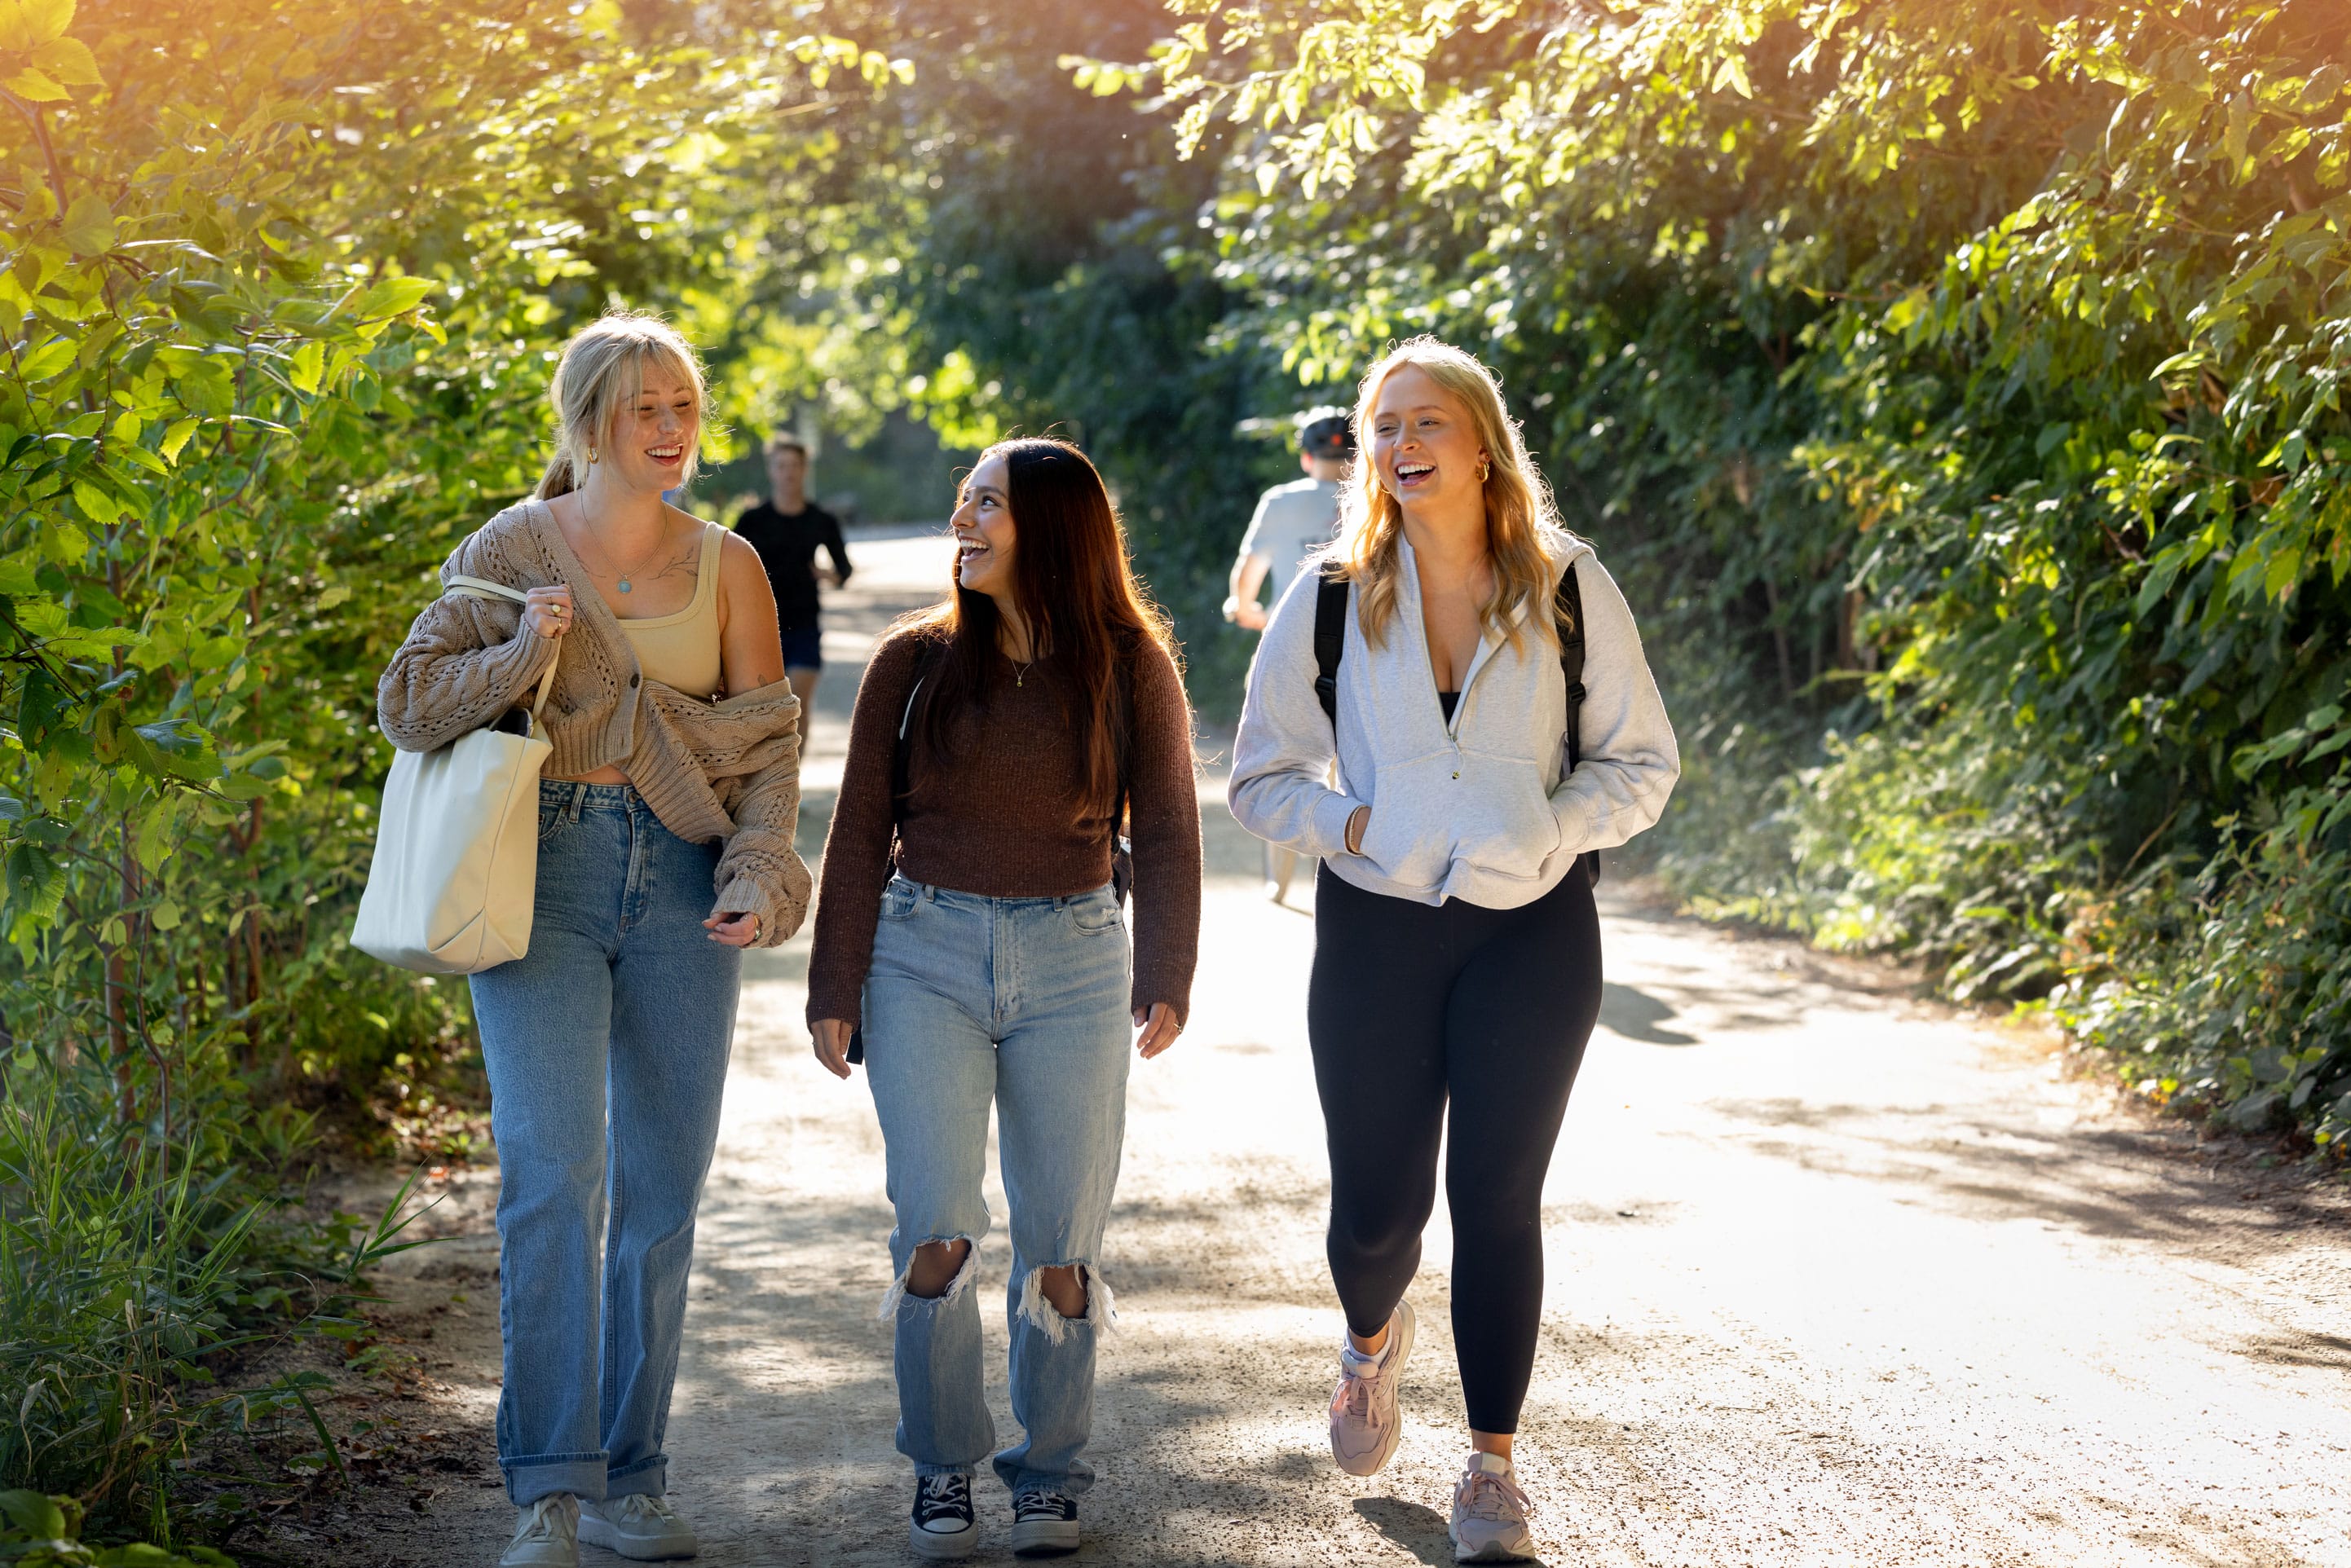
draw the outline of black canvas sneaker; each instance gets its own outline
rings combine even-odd
[[[1017,1556],[1056,1556],[1076,1552],[1081,1542],[1076,1501],[1057,1491],[1038,1488],[1019,1491],[1014,1498],[1015,1521],[1010,1541]]]
[[[962,1559],[973,1552],[978,1537],[967,1476],[951,1473],[920,1477],[911,1515],[909,1542],[914,1553],[929,1560]]]

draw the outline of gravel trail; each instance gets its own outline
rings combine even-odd
[[[1667,918],[1604,885],[1608,996],[1545,1192],[1550,1270],[1543,1340],[1519,1450],[1549,1563],[1603,1564],[2351,1564],[2351,1228],[2341,1191],[2302,1189],[2194,1149],[2185,1132],[2137,1119],[2104,1088],[2068,1078],[2048,1041],[1917,1000],[1886,971]],[[1123,1318],[1103,1352],[1085,1563],[1444,1563],[1447,1491],[1465,1449],[1444,1286],[1451,1243],[1440,1204],[1414,1297],[1422,1321],[1398,1460],[1368,1482],[1338,1474],[1322,1437],[1340,1328],[1322,1254],[1325,1164],[1302,1023],[1311,919],[1258,895],[1255,847],[1224,813],[1214,757],[1201,785],[1210,874],[1196,1018],[1176,1051],[1134,1072],[1123,1178],[1102,1261]],[[669,1434],[674,1498],[703,1531],[708,1564],[902,1564],[908,1469],[893,1451],[888,1327],[874,1317],[888,1275],[880,1137],[862,1080],[839,1084],[811,1062],[801,1025],[806,937],[750,964],[718,1158],[704,1204],[687,1345]],[[406,1506],[358,1504],[315,1561],[490,1564],[512,1517],[491,1481],[498,1355],[488,1172],[432,1220],[450,1239],[401,1260],[390,1322],[427,1356],[423,1409],[465,1449],[462,1473]],[[854,541],[858,578],[834,603],[807,782],[803,849],[813,866],[837,782],[855,674],[874,630],[942,579],[946,556],[936,537]],[[998,1428],[1013,1430],[1002,1389],[1001,1228],[982,1248]],[[982,1487],[985,1560],[1007,1561],[1008,1508],[992,1480]]]

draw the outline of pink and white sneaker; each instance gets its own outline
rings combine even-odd
[[[1341,1376],[1330,1406],[1330,1439],[1334,1459],[1343,1472],[1359,1477],[1374,1476],[1388,1463],[1399,1443],[1398,1385],[1413,1345],[1416,1316],[1408,1302],[1400,1302],[1391,1317],[1386,1343],[1378,1356],[1368,1356],[1355,1349],[1351,1340],[1343,1342]]]
[[[1532,1507],[1518,1485],[1510,1461],[1491,1453],[1473,1452],[1454,1491],[1448,1532],[1458,1564],[1522,1562],[1534,1559],[1535,1552],[1528,1521]]]

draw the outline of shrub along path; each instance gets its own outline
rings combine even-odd
[[[2351,1563],[2351,1229],[2341,1193],[2307,1189],[2133,1118],[2104,1088],[2068,1077],[2049,1043],[1920,1002],[1883,971],[1663,917],[1608,888],[1608,1000],[1549,1185],[1550,1308],[1520,1454],[1552,1562],[1608,1563]],[[1321,1436],[1338,1332],[1321,1253],[1324,1166],[1301,1018],[1311,921],[1257,896],[1254,849],[1221,808],[1213,764],[1202,784],[1211,882],[1195,1022],[1176,1051],[1134,1072],[1125,1170],[1105,1262],[1123,1317],[1103,1356],[1087,1561],[1141,1564],[1447,1562],[1443,1510],[1462,1448],[1444,1282],[1450,1232],[1438,1214],[1416,1294],[1423,1325],[1397,1463],[1368,1483],[1337,1474]],[[805,939],[753,963],[718,1159],[705,1200],[686,1351],[670,1433],[674,1498],[703,1529],[713,1564],[901,1563],[908,1471],[893,1451],[888,1331],[873,1315],[887,1278],[880,1140],[863,1083],[838,1084],[810,1061],[800,1022]],[[318,1542],[314,1561],[488,1564],[510,1523],[491,1465],[498,1346],[487,1172],[434,1219],[453,1239],[400,1260],[392,1322],[423,1357],[423,1407],[407,1417],[471,1443],[472,1465],[429,1497],[365,1496]],[[856,592],[840,597],[809,769],[807,850],[813,861],[837,778],[857,662],[870,633],[939,579],[935,541],[861,542]],[[1005,1558],[1006,1501],[986,1488],[987,1557]],[[982,1250],[991,1304],[1008,1266],[1000,1233]],[[990,1306],[999,1428],[1003,1328]]]

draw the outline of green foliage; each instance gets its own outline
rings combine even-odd
[[[1289,415],[1301,400],[1268,354],[1203,350],[1237,302],[1196,244],[1197,210],[1213,187],[1214,170],[1178,161],[1172,130],[1062,69],[1064,54],[1141,51],[1165,21],[1155,0],[1066,0],[977,8],[959,0],[870,0],[828,7],[831,24],[910,66],[921,90],[864,100],[799,103],[820,146],[761,171],[747,203],[769,215],[767,244],[747,248],[737,275],[688,292],[695,319],[708,323],[720,383],[747,422],[766,423],[791,401],[817,403],[829,425],[858,440],[894,410],[928,422],[946,447],[969,451],[1010,431],[1058,431],[1083,442],[1116,491],[1143,574],[1176,618],[1199,700],[1213,711],[1233,711],[1252,639],[1222,623],[1223,577],[1260,488],[1297,473],[1269,448],[1238,433],[1250,418]],[[944,490],[928,514],[949,509]]]
[[[87,8],[79,19],[104,88],[58,104],[22,102],[0,165],[14,171],[0,296],[16,374],[0,386],[0,860],[6,866],[11,1032],[57,1052],[96,1052],[125,1077],[168,1073],[173,1050],[221,1050],[297,1076],[367,1075],[394,1051],[444,1047],[464,1026],[457,997],[349,955],[340,940],[370,835],[371,794],[389,753],[371,729],[373,680],[454,541],[536,479],[547,358],[568,327],[653,277],[673,287],[726,268],[674,213],[725,207],[731,160],[767,162],[781,142],[778,70],[892,80],[892,62],[835,37],[786,38],[719,17],[682,37],[641,37],[615,9],[545,5],[487,17],[451,5],[378,13],[251,0],[240,6]]]
[[[2351,1134],[2351,1084],[2346,1084],[2345,1040],[2351,1035],[2351,917],[2345,913],[2343,833],[2351,814],[2351,779],[2340,769],[2327,782],[2256,802],[2252,822],[2223,822],[2233,833],[2222,852],[2199,867],[2163,864],[2105,904],[2088,904],[2077,918],[2076,940],[2094,944],[2100,961],[2084,964],[2065,996],[2065,1016],[2085,1036],[2116,1052],[2137,1087],[2157,1100],[2221,1106],[2231,1125],[2252,1131],[2285,1120],[2308,1127],[2318,1146],[2340,1155]]]
[[[2351,872],[2338,766],[2351,547],[2351,434],[2342,409],[2351,136],[2340,14],[2313,0],[2225,6],[2154,0],[2096,8],[1993,3],[1612,8],[1481,0],[1173,0],[1177,26],[1139,63],[1073,62],[1089,86],[1150,91],[1219,171],[1213,239],[1221,272],[1247,298],[1223,336],[1273,343],[1309,382],[1347,375],[1390,337],[1428,328],[1466,343],[1503,369],[1571,519],[1627,567],[1687,743],[1689,776],[1656,842],[1661,869],[1703,906],[1792,921],[1827,942],[1924,951],[1961,995],[2042,997],[2094,1038],[2167,1064],[2150,1081],[2248,1125],[2288,1117],[2338,1144],[2351,1043],[2335,1008],[2329,895]]]
[[[234,1568],[233,1559],[203,1546],[190,1547],[184,1554],[141,1543],[97,1550],[80,1542],[84,1511],[75,1498],[18,1490],[0,1492],[0,1561],[23,1568]]]
[[[372,1225],[340,1214],[323,1223],[277,1214],[276,1189],[287,1150],[307,1134],[307,1119],[280,1106],[256,1116],[234,1077],[182,1085],[174,1118],[192,1136],[167,1141],[113,1115],[108,1080],[88,1068],[60,1074],[21,1049],[7,1066],[5,1106],[0,1106],[0,1484],[74,1494],[108,1528],[132,1525],[169,1541],[165,1477],[201,1436],[245,1429],[276,1413],[316,1413],[309,1397],[317,1374],[285,1376],[260,1389],[214,1390],[215,1377],[238,1353],[301,1336],[356,1334],[362,1325],[349,1314],[350,1293],[364,1270],[414,1243],[398,1241],[407,1187]]]
[[[325,1297],[301,1282],[368,1241],[344,1225],[259,1222],[314,1118],[291,1102],[366,1095],[383,1071],[422,1072],[470,1042],[463,990],[375,965],[345,944],[389,749],[372,729],[374,681],[455,541],[537,479],[547,366],[569,329],[617,299],[672,297],[733,273],[725,232],[764,245],[759,210],[736,204],[741,168],[787,165],[803,150],[782,100],[805,93],[868,101],[905,66],[835,36],[709,8],[678,19],[599,4],[356,5],[265,0],[0,0],[0,1044],[11,1058],[0,1108],[0,1481],[76,1493],[103,1523],[165,1534],[165,1465],[229,1405],[198,1397],[219,1358],[273,1324],[320,1324]],[[308,1411],[306,1390],[292,1386],[235,1404],[240,1420],[271,1399]]]

